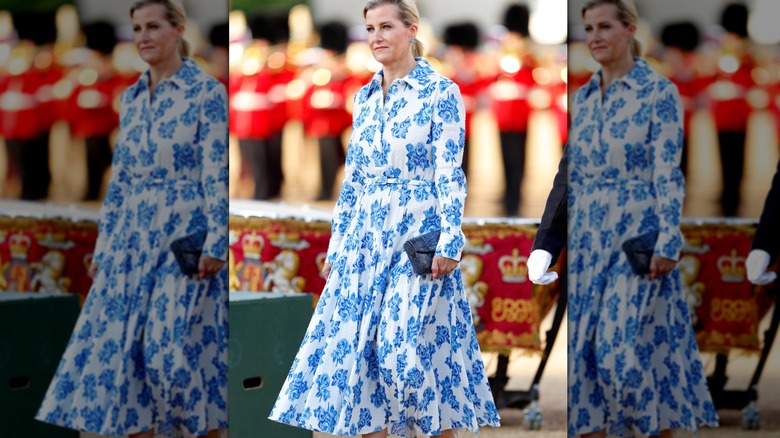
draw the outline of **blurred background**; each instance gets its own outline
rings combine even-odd
[[[115,132],[118,125],[118,98],[125,88],[133,83],[147,66],[138,56],[132,41],[133,35],[129,16],[130,0],[30,0],[22,2],[0,2],[0,198],[44,200],[98,207],[106,186]],[[192,44],[196,62],[227,84],[228,39],[227,16],[227,0],[183,0],[189,18],[184,38]]]
[[[361,0],[313,0],[307,1],[233,1],[230,19],[230,50],[231,196],[235,198],[271,200],[333,208],[343,174],[343,159],[351,128],[352,94],[382,67],[373,59],[366,42]],[[469,187],[466,208],[466,216],[540,216],[560,157],[566,134],[566,49],[565,0],[529,1],[486,1],[479,4],[434,0],[417,1],[421,17],[419,37],[434,68],[460,85],[467,111],[467,148],[464,161]]]

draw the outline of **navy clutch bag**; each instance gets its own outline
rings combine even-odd
[[[440,231],[433,231],[413,238],[404,243],[403,247],[409,258],[412,264],[413,269],[417,275],[431,274],[432,270],[432,263],[440,235]]]
[[[171,243],[170,247],[183,273],[187,275],[196,274],[199,272],[199,262],[208,232],[204,230],[183,237],[175,240]]]
[[[655,245],[658,238],[658,230],[645,233],[627,240],[623,243],[622,247],[634,273],[638,275],[648,274],[650,271],[650,265],[654,252]]]

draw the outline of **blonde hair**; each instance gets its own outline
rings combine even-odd
[[[617,10],[617,18],[624,26],[637,25],[638,19],[638,14],[633,0],[589,0],[583,7],[581,13],[582,17],[584,18],[586,11],[602,4],[614,5]],[[632,57],[638,57],[642,56],[642,48],[640,42],[633,38],[630,43],[631,47],[631,53]]]
[[[410,27],[413,24],[419,24],[419,13],[416,4],[414,0],[369,0],[366,4],[363,10],[364,19],[368,11],[382,5],[388,4],[397,6],[398,10],[398,18],[406,27]],[[422,57],[424,50],[424,45],[415,37],[411,43],[412,47],[412,53],[414,57]]]
[[[185,10],[181,2],[177,0],[136,0],[132,5],[130,9],[130,17],[132,17],[135,11],[149,5],[160,5],[164,7],[167,21],[173,26],[184,25],[187,19]],[[188,42],[183,39],[179,39],[179,56],[186,57],[190,55],[190,47]]]

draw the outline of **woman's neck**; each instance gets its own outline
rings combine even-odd
[[[413,70],[417,62],[412,55],[393,64],[387,64],[383,65],[383,88],[386,90],[394,80],[405,77],[407,75]]]
[[[154,90],[159,83],[164,79],[174,76],[182,66],[184,62],[182,60],[179,56],[176,56],[151,66],[150,67],[151,84],[150,85],[151,90]]]
[[[606,90],[606,89],[612,81],[625,75],[633,68],[635,61],[631,55],[626,56],[607,64],[602,64],[602,90]]]

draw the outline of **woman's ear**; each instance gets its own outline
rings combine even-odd
[[[637,28],[636,24],[632,24],[628,26],[627,27],[627,28],[632,39],[635,38],[636,34]]]
[[[411,38],[416,38],[416,37],[418,30],[418,25],[414,23],[408,27],[408,28],[411,33]]]

